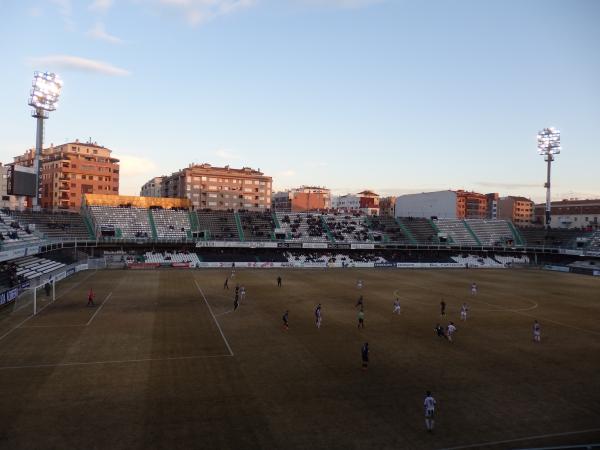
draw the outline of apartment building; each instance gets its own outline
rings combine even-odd
[[[504,197],[501,197],[498,202],[498,218],[503,219],[509,219],[518,226],[528,226],[533,222],[534,202],[527,198],[519,196],[508,196]]]
[[[329,189],[323,187],[305,186],[285,191],[274,193],[272,200],[272,209],[280,211],[302,212],[323,210],[331,208],[331,194]]]
[[[195,208],[200,209],[226,210],[230,209],[237,210],[241,209],[250,210],[266,210],[271,208],[272,177],[264,175],[262,171],[246,167],[239,169],[228,167],[216,167],[205,163],[203,164],[193,164],[168,176],[161,177],[160,197],[177,198],[188,198]]]
[[[78,211],[81,207],[83,194],[94,194],[117,195],[119,191],[119,160],[111,156],[112,150],[92,142],[83,143],[78,140],[56,146],[52,145],[48,148],[42,150],[41,165],[41,197],[40,206],[45,209]],[[29,167],[33,166],[35,155],[35,149],[29,149],[22,155],[14,157],[14,163]]]

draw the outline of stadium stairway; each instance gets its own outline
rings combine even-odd
[[[428,220],[430,224],[435,231],[437,236],[438,236],[438,243],[439,241],[439,236],[440,230],[435,223],[430,217]],[[447,243],[450,244],[454,244],[454,241],[450,235],[448,235],[447,238]]]
[[[152,214],[152,210],[150,209],[148,209],[149,225],[150,223],[151,232],[153,240],[157,240],[158,239],[158,235],[155,222]]]
[[[241,242],[244,242],[245,240],[244,232],[238,212],[234,212],[234,217],[236,225],[238,232],[239,237]]]
[[[476,241],[477,245],[482,246],[482,244],[480,240],[468,223],[464,220],[462,220],[462,221],[465,226],[465,227],[473,238]]]
[[[507,220],[508,225],[513,235],[515,244],[519,246],[523,246],[525,245],[524,240],[523,238],[514,225],[510,220]]]
[[[193,232],[198,232],[199,230],[199,225],[198,218],[196,214],[190,210],[188,212],[191,230]]]
[[[418,245],[418,243],[411,231],[405,225],[402,221],[397,218],[395,218],[395,222],[399,225],[403,232],[408,238],[412,245]]]
[[[327,223],[323,215],[320,215],[320,219],[324,229],[329,241],[332,243],[335,243],[335,240]]]
[[[276,228],[281,228],[281,225],[279,221],[275,212],[273,210],[272,214],[273,220]]]

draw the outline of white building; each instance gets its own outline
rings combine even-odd
[[[457,192],[447,190],[434,192],[402,195],[396,198],[396,204],[395,213],[396,217],[413,217],[428,218],[432,217],[445,218],[457,218]]]

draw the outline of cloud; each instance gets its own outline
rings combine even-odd
[[[119,193],[122,195],[139,195],[142,185],[150,179],[161,174],[158,165],[152,160],[145,157],[139,156],[129,153],[123,153],[119,152],[115,155],[120,161],[120,178]]]
[[[533,183],[511,182],[498,182],[480,181],[475,183],[475,185],[485,187],[503,189],[511,190],[512,189],[527,189],[540,187],[542,185],[539,183]]]
[[[291,169],[288,169],[278,173],[278,176],[283,177],[292,177],[295,175],[295,171]]]
[[[124,42],[119,38],[106,32],[103,23],[99,22],[85,34],[91,38],[104,41],[113,44],[119,44]]]
[[[158,4],[166,8],[168,8],[182,15],[189,24],[194,26],[205,23],[218,17],[230,14],[255,5],[257,0],[157,0]]]
[[[28,14],[32,17],[38,17],[42,16],[43,12],[42,8],[35,6],[28,8]]]
[[[239,159],[239,156],[225,149],[218,149],[215,153],[216,156],[222,159],[228,160],[232,160]]]
[[[94,0],[89,7],[90,10],[98,12],[102,12],[102,13],[107,11],[111,8],[113,4],[113,0]]]
[[[132,73],[128,70],[117,67],[105,62],[96,60],[66,55],[49,55],[49,56],[30,58],[30,64],[39,66],[40,65],[49,66],[61,69],[79,71],[93,73],[97,73],[112,76],[127,76]]]

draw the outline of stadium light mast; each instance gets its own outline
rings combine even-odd
[[[29,106],[33,107],[32,116],[37,119],[36,145],[34,164],[34,170],[36,174],[36,193],[32,200],[32,205],[35,210],[40,208],[41,155],[43,146],[44,120],[49,117],[49,112],[56,110],[56,108],[62,86],[62,82],[56,74],[47,72],[39,72],[35,71],[29,98]]]
[[[545,214],[546,222],[546,226],[549,230],[551,222],[551,164],[554,159],[554,155],[559,154],[561,150],[560,139],[560,131],[553,127],[545,128],[538,133],[537,138],[537,143],[538,153],[544,156],[544,158],[547,163],[547,180],[544,186],[546,189],[546,209]]]

